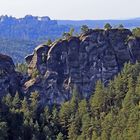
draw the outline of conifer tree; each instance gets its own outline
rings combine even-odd
[[[92,140],[98,140],[99,138],[97,135],[97,134],[94,130],[92,133]]]
[[[14,97],[12,103],[12,104],[15,109],[19,109],[20,107],[20,100],[18,92],[17,92]]]
[[[139,108],[140,107],[136,106],[132,109],[132,111],[129,116],[128,119],[126,129],[124,131],[124,138],[130,140],[134,140],[132,139],[137,140],[139,139],[137,133],[138,131],[137,130],[139,126],[138,127],[138,123],[140,118],[139,114],[140,116]]]
[[[131,111],[132,108],[133,110],[134,105],[134,101],[135,91],[135,87],[134,86],[132,77],[131,76],[128,80],[128,91],[124,99],[123,104],[123,109],[126,114],[127,112]]]
[[[7,123],[5,122],[0,121],[0,140],[6,140],[8,137],[8,130]]]
[[[93,96],[91,98],[91,108],[92,112],[96,111],[96,110],[100,111],[103,110],[105,103],[104,105],[105,101],[105,95],[106,97],[105,93],[105,89],[102,83],[100,82],[102,81],[98,81],[96,85],[95,92]]]
[[[25,96],[21,103],[21,106],[20,111],[24,114],[24,118],[28,118],[28,120],[31,116],[30,115],[29,106],[26,98]]]
[[[89,27],[86,25],[82,25],[81,28],[81,32],[84,33],[88,32],[89,31]]]
[[[59,113],[57,107],[54,107],[52,111],[51,119],[51,123],[52,129],[53,132],[52,132],[56,139],[57,134],[60,132],[61,128],[61,126],[59,122]]]
[[[33,118],[35,118],[35,115],[37,110],[38,104],[38,100],[39,96],[38,92],[33,92],[32,94],[31,92],[30,99],[31,103],[30,104],[30,112]]]
[[[86,99],[84,99],[80,101],[78,105],[78,112],[80,117],[84,116],[83,115],[88,113],[88,107]]]
[[[64,140],[63,134],[60,132],[58,135],[56,140]]]
[[[81,137],[83,140],[85,139],[89,140],[88,139],[90,140],[92,136],[92,129],[90,129],[91,127],[91,120],[89,114],[85,114],[82,118],[82,132]]]
[[[12,108],[12,102],[13,98],[12,98],[11,94],[8,93],[4,98],[3,96],[3,103],[9,107]]]
[[[71,111],[69,102],[66,102],[62,104],[61,107],[59,115],[60,121],[60,122],[62,126],[63,127],[67,129],[69,122],[70,117],[71,115]]]
[[[140,98],[140,74],[137,78],[137,81],[135,91],[136,96],[134,96],[134,100],[135,104],[139,104]]]
[[[111,135],[110,139],[113,140],[124,140],[124,130],[126,127],[127,123],[127,119],[123,111],[120,111],[116,118],[116,120],[114,124],[113,125],[112,132],[111,130]]]
[[[104,29],[108,30],[112,28],[112,26],[108,23],[107,22],[104,26]]]
[[[110,138],[111,131],[115,122],[115,116],[112,111],[111,112],[107,114],[104,120],[103,119],[101,126],[102,124],[102,132],[101,139],[104,140],[109,140]]]
[[[79,134],[80,136],[80,128],[81,128],[79,115],[78,112],[75,116],[75,118],[72,118],[68,128],[68,138],[71,140],[77,140],[78,136]]]

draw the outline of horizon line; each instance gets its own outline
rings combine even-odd
[[[12,17],[17,19],[24,18],[27,16],[40,17],[40,18],[43,17],[48,17],[52,20],[57,20],[64,21],[62,20],[71,21],[85,21],[89,20],[87,21],[101,20],[101,21],[104,20],[123,20],[121,21],[126,20],[140,20],[140,16],[134,17],[120,18],[107,18],[97,19],[93,19],[89,18],[88,20],[88,18],[84,19],[63,19],[53,18],[47,15],[40,15],[42,16],[38,15],[27,14],[23,16],[19,16],[4,14],[6,15],[3,14],[1,15],[0,16],[0,17],[5,16]]]

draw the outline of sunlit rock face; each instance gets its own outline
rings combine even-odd
[[[55,42],[50,46],[42,45],[36,48],[33,54],[26,58],[29,58],[27,62],[29,67],[29,75],[31,75],[37,70],[38,74],[27,81],[24,86],[25,88],[25,92],[29,93],[33,91],[38,91],[40,95],[41,101],[43,103],[49,104],[53,103],[57,103],[59,104],[71,98],[72,92],[73,87],[76,87],[81,97],[88,98],[93,91],[96,83],[99,78],[106,85],[109,81],[111,79],[123,68],[124,63],[129,61],[133,63],[137,60],[140,60],[140,39],[136,38],[128,39],[132,34],[130,30],[126,29],[117,29],[105,30],[98,29],[94,30],[89,30],[88,32],[77,37],[71,37],[68,39],[63,39]]]
[[[21,78],[22,76],[18,73],[15,71],[15,67],[13,62],[11,58],[8,56],[1,54],[0,55],[0,98],[4,96],[8,93],[9,93],[14,96],[16,92],[20,92],[20,90],[21,84],[20,86]]]

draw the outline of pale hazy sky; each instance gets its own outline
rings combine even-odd
[[[10,15],[18,17],[22,17],[28,14],[30,14],[40,16],[49,16],[53,19],[103,19],[125,19],[129,18],[140,17],[140,0],[0,0],[0,15]]]

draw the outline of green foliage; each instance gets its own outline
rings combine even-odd
[[[88,105],[86,100],[84,99],[80,101],[78,105],[78,112],[80,117],[84,116],[83,115],[88,113]]]
[[[4,140],[7,139],[8,135],[8,130],[7,123],[5,122],[1,122],[0,120],[0,140]]]
[[[38,92],[35,92],[31,93],[29,100],[30,100],[30,112],[33,118],[34,117],[35,117],[38,105],[38,100],[39,96]]]
[[[133,36],[138,37],[140,37],[140,28],[138,27],[132,30],[132,32]]]
[[[10,107],[12,107],[12,99],[13,101],[11,94],[8,93],[5,97],[4,96],[2,100],[4,104]]]
[[[97,82],[95,90],[90,98],[91,99],[82,99],[79,94],[75,87],[73,90],[73,95],[70,101],[64,102],[61,106],[57,107],[40,106],[39,97],[39,93],[35,92],[31,93],[30,98],[20,98],[18,93],[14,96],[7,94],[0,103],[0,140],[10,139],[23,140],[87,140],[140,140],[140,63],[133,65],[129,63],[125,64],[124,68],[121,73],[116,76],[107,86],[104,86],[101,81]]]
[[[104,26],[104,29],[108,30],[113,28],[112,27],[112,26],[108,23],[107,22]]]
[[[23,63],[20,63],[16,64],[16,69],[19,73],[20,72],[24,74],[27,74],[28,67],[27,64]]]
[[[70,33],[64,32],[62,36],[65,38],[63,39],[69,39],[71,37]]]
[[[60,131],[60,133],[58,135],[56,140],[64,140],[63,135]]]
[[[74,30],[75,32],[74,28],[70,28],[70,31],[68,32],[64,32],[62,36],[65,38],[63,39],[68,39],[74,35]]]
[[[106,95],[104,87],[101,81],[98,81],[96,85],[95,92],[91,99],[91,106],[94,111],[96,110],[100,110],[102,108],[103,110],[105,103],[105,97]]]
[[[47,39],[49,40],[45,43],[44,44],[48,46],[50,46],[52,43],[51,39]]]
[[[75,28],[71,28],[69,32],[70,36],[73,36],[75,30],[73,29]]]
[[[39,72],[37,69],[33,69],[35,70],[33,71],[31,77],[34,78],[38,77],[40,73]]]
[[[14,97],[12,102],[12,106],[16,109],[19,109],[20,105],[20,100],[18,92],[17,92]]]
[[[81,30],[82,33],[85,33],[89,31],[89,27],[86,25],[82,25]]]

